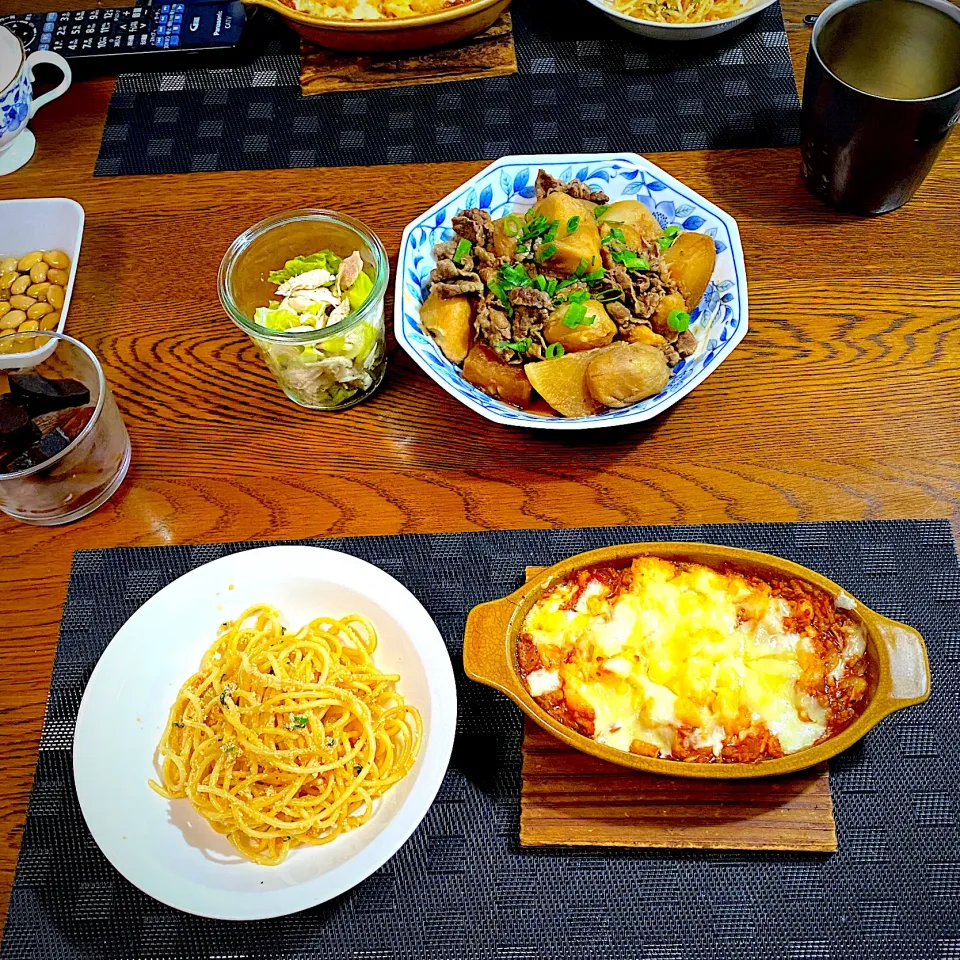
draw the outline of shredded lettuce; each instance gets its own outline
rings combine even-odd
[[[278,285],[294,277],[315,269],[325,269],[336,276],[342,259],[329,250],[324,250],[308,256],[298,257],[286,262],[283,269],[271,272],[267,277],[270,282]]]
[[[294,326],[300,325],[300,317],[290,309],[259,307],[254,311],[254,322],[268,329],[279,331],[285,331]]]
[[[350,303],[352,311],[358,310],[366,300],[373,289],[373,281],[366,272],[361,272],[357,277],[353,285],[347,293],[347,297]]]

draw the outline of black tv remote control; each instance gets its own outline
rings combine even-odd
[[[67,58],[75,72],[99,72],[139,71],[156,67],[168,70],[188,66],[208,66],[211,58],[220,59],[237,49],[246,19],[240,0],[203,0],[199,2],[159,3],[128,7],[44,13],[0,15],[0,23],[18,35],[28,53],[48,49]]]

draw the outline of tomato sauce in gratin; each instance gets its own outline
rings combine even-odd
[[[861,623],[824,591],[801,580],[756,577],[726,567],[718,570],[697,564],[641,556],[628,567],[591,567],[553,585],[527,613],[518,643],[518,662],[526,687],[542,708],[563,724],[596,741],[634,754],[691,762],[753,762],[791,754],[830,738],[852,722],[862,709],[867,689],[866,635]]]

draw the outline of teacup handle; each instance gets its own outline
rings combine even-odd
[[[56,87],[32,101],[29,111],[29,118],[33,118],[38,109],[60,96],[70,87],[72,80],[72,72],[68,63],[63,57],[56,53],[48,51],[37,51],[28,55],[26,64],[31,83],[34,79],[33,66],[39,63],[49,63],[60,69],[63,74],[63,79]]]

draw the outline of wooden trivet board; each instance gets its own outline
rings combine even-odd
[[[380,56],[346,53],[323,49],[301,40],[301,93],[305,96],[352,90],[358,91],[511,75],[518,71],[511,16],[509,11],[484,33],[450,46],[398,56]]]
[[[838,849],[827,765],[785,777],[737,781],[698,780],[657,777],[633,772],[571,749],[528,719],[522,749],[520,844],[524,847],[549,846],[603,846],[641,848],[680,848],[799,851],[829,853]],[[528,579],[541,568],[527,568]]]

